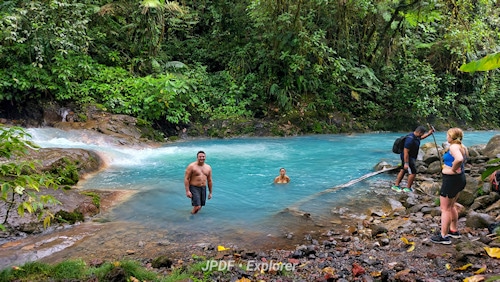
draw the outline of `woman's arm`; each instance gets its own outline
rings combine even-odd
[[[455,174],[461,173],[461,166],[464,160],[463,154],[461,149],[462,147],[461,145],[457,144],[452,144],[450,147],[450,153],[454,158],[451,169]]]

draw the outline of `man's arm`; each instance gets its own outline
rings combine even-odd
[[[423,134],[420,139],[424,139],[431,135],[434,131],[433,129],[430,129],[428,132]]]
[[[191,165],[188,165],[185,172],[184,183],[186,194],[189,198],[190,197],[190,193],[191,194],[189,189],[189,185],[192,172],[192,168]]]
[[[207,183],[209,191],[209,193],[208,198],[211,199],[212,195],[212,171],[211,166],[208,174],[207,177]]]
[[[407,148],[404,148],[404,156],[403,158],[404,162],[404,166],[410,165],[409,164],[409,151],[411,151]]]

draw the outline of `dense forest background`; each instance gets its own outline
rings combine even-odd
[[[428,122],[437,124],[484,128],[498,127],[500,119],[500,71],[468,73],[459,71],[460,65],[499,51],[500,1],[472,0],[229,0],[187,0],[178,2],[161,0],[123,1],[95,0],[9,0],[0,2],[0,117],[9,118],[28,114],[45,103],[54,103],[78,111],[89,105],[96,105],[109,112],[134,116],[158,129],[166,130],[218,122],[243,122],[258,119],[276,122],[275,134],[280,134],[280,124],[295,126],[303,133],[336,133],[351,130],[397,130]],[[76,119],[85,120],[82,113]]]

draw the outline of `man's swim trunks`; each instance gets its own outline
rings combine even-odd
[[[192,195],[191,202],[192,200],[192,206],[204,206],[206,201],[206,186],[202,187],[190,185],[189,188],[190,191]]]

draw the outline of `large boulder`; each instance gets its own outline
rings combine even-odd
[[[458,196],[457,202],[465,206],[471,206],[478,195],[478,188],[480,184],[480,179],[472,177],[469,177],[467,174],[466,179],[467,179],[466,186],[463,191],[459,193],[459,198]]]
[[[420,149],[424,152],[422,160],[427,164],[430,164],[436,161],[439,161],[441,157],[441,150],[442,152],[443,148],[435,145],[437,144],[429,142],[422,145]]]
[[[490,139],[483,151],[483,154],[488,157],[492,159],[495,158],[499,158],[500,156],[500,134],[498,135],[496,135]]]
[[[24,159],[31,161],[39,161],[39,169],[42,171],[52,171],[62,166],[69,164],[75,165],[80,178],[88,174],[96,172],[104,166],[103,160],[97,152],[83,149],[61,148],[42,148],[37,150],[32,150]]]
[[[109,142],[116,145],[125,145],[130,146],[139,145],[148,141],[148,140],[142,137],[142,133],[137,123],[137,119],[133,117],[125,115],[113,115],[108,113],[94,114],[89,121],[79,122],[68,122],[62,121],[54,123],[53,127],[65,130],[90,130],[104,134]]]

